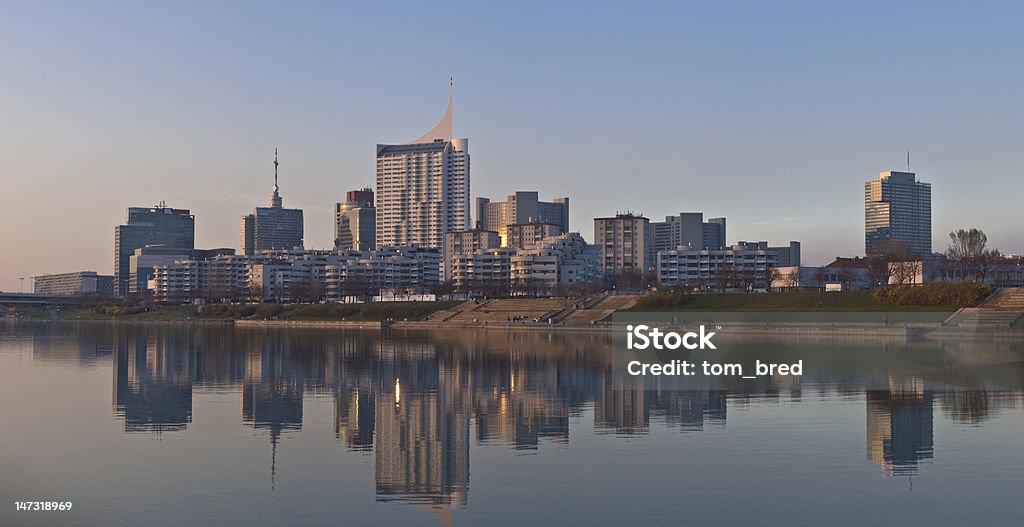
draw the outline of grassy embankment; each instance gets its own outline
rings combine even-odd
[[[174,321],[199,320],[237,320],[241,319],[258,320],[328,321],[335,320],[361,321],[398,320],[419,320],[436,311],[453,307],[460,302],[389,302],[358,304],[216,304],[201,306],[152,306],[148,307],[108,305],[63,310],[59,315],[63,319],[100,320],[151,320]]]
[[[991,293],[990,287],[966,283],[930,283],[923,286],[898,288],[876,291],[826,292],[780,292],[753,294],[713,294],[693,295],[670,291],[657,293],[643,297],[630,311],[644,312],[671,311],[689,311],[801,312],[952,312],[960,308],[976,306]]]

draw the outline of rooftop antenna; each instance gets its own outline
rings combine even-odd
[[[908,149],[907,154],[907,171],[909,174],[910,170],[910,153]]]
[[[275,168],[274,177],[274,181],[273,192],[270,201],[271,208],[281,208],[282,202],[279,192],[278,179],[278,168],[279,164],[278,159],[278,150],[275,146],[274,170]]]

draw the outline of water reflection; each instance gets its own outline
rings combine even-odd
[[[373,457],[377,501],[405,501],[440,509],[467,505],[470,476],[470,443],[499,444],[528,452],[549,443],[570,443],[570,422],[592,408],[594,433],[625,436],[649,434],[654,427],[691,434],[726,425],[729,405],[742,407],[762,399],[799,404],[809,396],[833,395],[864,399],[867,460],[880,466],[884,475],[913,475],[934,458],[936,405],[956,423],[978,426],[1022,400],[1024,353],[1021,342],[964,342],[885,339],[879,341],[754,339],[729,343],[725,358],[774,357],[782,361],[804,359],[805,376],[738,380],[689,380],[683,390],[669,382],[639,390],[622,390],[611,373],[611,341],[602,335],[485,331],[388,333],[168,327],[52,326],[32,328],[32,358],[90,364],[111,353],[114,368],[113,409],[128,433],[167,433],[191,427],[193,391],[226,391],[239,394],[240,423],[266,433],[274,451],[270,474],[276,471],[276,449],[283,435],[302,428],[304,402],[313,397],[333,397],[335,437],[349,450]]]

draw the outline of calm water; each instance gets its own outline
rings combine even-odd
[[[803,378],[709,384],[705,389],[627,392],[611,388],[611,339],[601,335],[453,331],[424,333],[66,325],[19,325],[0,320],[0,525],[284,525],[288,524],[375,525],[697,524],[716,525],[976,525],[1021,524],[1024,466],[1024,342],[791,339],[733,342],[721,347],[726,355],[804,360]],[[72,512],[15,512],[14,500],[72,500]]]

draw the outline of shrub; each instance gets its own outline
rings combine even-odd
[[[907,287],[879,290],[874,293],[877,299],[898,305],[921,306],[945,306],[972,307],[977,305],[991,293],[992,289],[987,285],[970,282],[929,282],[920,286],[914,287]]]
[[[281,304],[260,304],[255,310],[253,314],[254,318],[266,319],[270,319],[280,314],[284,309]]]
[[[638,299],[636,307],[640,309],[649,308],[659,309],[668,308],[681,307],[689,301],[690,297],[689,292],[682,288],[677,287],[644,296]]]

